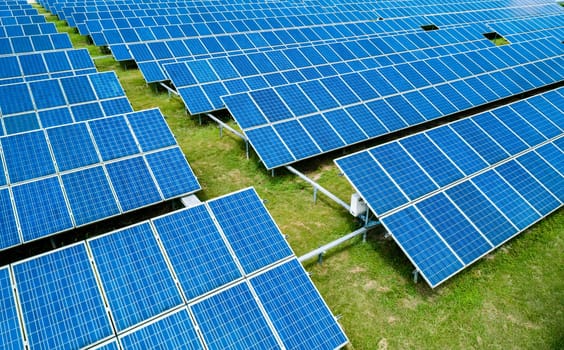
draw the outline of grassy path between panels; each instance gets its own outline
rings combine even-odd
[[[423,281],[415,285],[411,279],[412,266],[397,246],[379,232],[371,232],[366,243],[355,240],[329,252],[321,266],[312,261],[306,266],[318,288],[334,313],[342,316],[340,321],[351,341],[351,349],[564,349],[564,214],[560,210],[435,290],[429,289]],[[357,228],[350,216],[337,205],[322,197],[313,205],[311,187],[293,175],[280,171],[273,178],[252,153],[250,161],[245,158],[245,147],[242,141],[227,133],[220,140],[217,125],[210,124],[199,125],[196,118],[187,117],[181,102],[164,94],[156,94],[146,86],[138,69],[124,71],[112,58],[95,60],[99,70],[115,70],[135,110],[158,106],[166,116],[169,124],[203,187],[197,196],[204,201],[248,186],[256,188],[298,256]],[[353,189],[339,174],[332,161],[334,154],[310,162],[306,167],[302,163],[298,168],[343,199],[348,200]],[[48,20],[56,22],[59,30],[70,33],[75,47],[87,47],[93,56],[101,56],[100,51],[60,21],[49,15]]]

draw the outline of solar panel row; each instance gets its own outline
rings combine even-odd
[[[44,80],[72,76],[96,73],[96,67],[87,49],[72,49],[70,50],[62,50],[24,54],[5,56],[0,56],[0,85],[23,82],[25,81]]]
[[[431,286],[435,287],[481,257],[561,206],[564,201],[564,137],[564,88],[553,91],[483,113],[336,160],[337,164],[405,252]]]
[[[69,37],[66,33],[57,33],[55,34],[49,34],[26,36],[4,38],[0,38],[0,56],[27,53],[31,53],[41,51],[47,51],[63,49],[72,49],[72,44]]]
[[[105,72],[76,76],[4,85],[0,85],[0,101],[1,121],[5,130],[0,130],[0,134],[11,134],[77,122],[131,112],[133,110],[114,72]],[[61,59],[60,64],[65,64]],[[36,66],[40,70],[40,65]]]
[[[552,67],[562,67],[562,48],[559,43],[548,40],[541,50],[541,43],[523,43],[443,56],[415,62],[424,63],[415,68],[413,63],[407,63],[282,86],[225,96],[223,100],[268,169],[290,163],[384,134],[441,117],[562,80],[562,69],[555,71]],[[201,106],[211,106],[204,95],[198,101]]]
[[[480,34],[472,34],[466,27],[439,32],[410,34],[379,38],[369,38],[337,43],[325,43],[293,48],[275,50],[203,60],[195,60],[174,64],[168,64],[163,67],[183,99],[189,111],[193,114],[208,112],[225,108],[221,96],[304,81],[356,72],[403,63],[418,61],[443,55],[473,51],[492,47]]]
[[[257,195],[254,189],[246,189],[211,201],[36,257],[0,269],[0,304],[5,306],[5,316],[0,321],[0,340],[5,344],[22,345],[24,335],[30,349],[47,347],[51,349],[94,347],[116,349],[119,342],[122,348],[143,349],[149,347],[206,349],[282,348],[334,349],[345,345],[347,339]]]
[[[57,33],[57,31],[54,23],[40,23],[36,24],[27,24],[5,25],[0,25],[0,38],[10,37],[25,36],[37,35],[46,34],[52,34]]]
[[[0,137],[3,162],[0,179],[3,224],[0,228],[0,250],[156,203],[195,192],[200,186],[159,110],[153,109],[116,116],[8,136]]]

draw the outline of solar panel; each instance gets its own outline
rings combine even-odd
[[[533,102],[540,99],[547,101],[545,95],[537,96],[389,143],[336,160],[338,165],[405,252],[430,285],[435,287],[501,244],[560,207],[563,201],[562,194],[557,188],[564,180],[555,160],[563,154],[552,146],[561,139],[563,132],[541,108],[535,108]],[[548,158],[541,153],[550,150]],[[544,130],[545,136],[538,131]]]
[[[158,108],[111,117],[0,137],[1,153],[6,165],[6,173],[2,168],[0,180],[0,214],[6,223],[0,230],[0,245],[2,249],[107,218],[135,209],[198,191],[200,187],[184,155],[176,143]],[[11,186],[11,192],[3,189],[5,185]]]
[[[98,238],[92,240],[88,242],[112,313],[118,332],[120,332],[182,304],[182,300],[149,224],[145,223]]]
[[[235,213],[249,210],[248,216],[268,214],[254,189],[250,188],[192,207],[181,210],[42,255],[0,269],[0,299],[5,315],[0,322],[3,338],[20,343],[25,336],[31,348],[47,346],[51,348],[86,347],[98,349],[116,349],[118,340],[122,347],[144,349],[148,347],[180,347],[216,349],[235,348],[337,348],[347,344],[347,339],[306,273],[286,244],[274,243],[285,258],[257,271],[244,272],[242,264],[249,251],[259,249],[256,242],[231,240],[218,218],[226,210],[226,217],[241,219]],[[270,242],[285,241],[274,221],[259,221],[264,228],[266,252],[271,250]],[[256,229],[255,223],[248,221],[244,224],[250,230]],[[21,309],[22,321],[18,319],[17,308]],[[213,210],[210,203],[220,203]]]
[[[6,129],[7,120],[18,120],[26,116],[37,118],[35,123],[28,126],[25,130],[17,129],[6,130],[5,134],[26,131],[58,125],[132,112],[133,110],[114,72],[104,72],[77,76],[4,85],[0,85],[0,108]],[[51,111],[54,108],[61,108],[58,112]]]
[[[21,309],[26,338],[30,347],[35,348],[46,347],[54,349],[86,347],[112,335],[112,327],[89,260],[85,244],[81,243],[12,265],[12,269],[17,287],[18,298]],[[51,301],[57,304],[52,304],[46,301]]]
[[[10,270],[7,266],[3,268],[0,268],[0,304],[2,312],[2,317],[0,320],[0,340],[5,347],[10,348],[24,348],[23,335],[19,326],[20,322],[16,306],[13,286],[14,284],[10,275]]]

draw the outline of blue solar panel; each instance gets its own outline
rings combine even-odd
[[[120,337],[120,342],[123,348],[143,350],[151,348],[174,349],[203,349],[203,347],[193,325],[189,314],[185,308],[178,311],[160,318],[154,322],[140,328],[136,329],[132,332]]]
[[[11,184],[14,183],[55,173],[55,170],[48,146],[43,132],[36,132],[20,134],[9,137],[5,137],[0,140]]]
[[[274,130],[269,126],[246,131],[247,136],[252,140],[253,147],[261,154],[261,158],[267,168],[272,168],[278,164],[291,163],[294,159],[293,155],[288,150],[282,142],[276,135]]]
[[[7,115],[17,113],[28,111],[34,109],[34,105],[29,92],[26,85],[22,84],[18,84],[16,85],[6,85],[0,86],[0,110],[3,115]]]
[[[2,224],[0,228],[0,250],[16,245],[20,243],[20,239],[14,210],[12,204],[9,190],[6,188],[2,188],[4,189],[0,189],[0,217]],[[2,328],[0,326],[0,331]]]
[[[157,109],[150,109],[144,111],[138,112],[128,115],[127,119],[141,147],[144,152],[150,151],[159,148],[176,145],[176,141],[164,119],[162,113]]]
[[[116,76],[115,72],[106,72],[104,73],[93,74],[89,76],[90,80],[99,99],[104,99],[116,97],[124,96],[125,94]]]
[[[234,286],[199,302],[191,307],[196,320],[199,325],[208,349],[212,350],[239,349],[270,349],[280,347],[247,284],[243,283]]]
[[[161,197],[148,169],[143,157],[136,157],[112,163],[105,165],[123,211],[128,211],[161,201]]]
[[[454,273],[463,268],[462,263],[439,237],[414,207],[409,207],[383,219],[383,222],[390,232],[394,232],[394,237],[411,260],[419,269],[431,286],[436,285]]]
[[[465,267],[469,264],[560,207],[562,192],[559,188],[564,180],[560,164],[564,163],[564,155],[546,137],[558,137],[556,125],[534,105],[531,98],[427,131],[342,158],[335,161],[374,212],[378,215],[394,237],[431,286],[436,286],[457,272],[457,268],[437,272],[432,265],[433,259],[442,260],[444,256],[433,257],[431,252],[409,240],[417,235],[409,225],[410,220],[427,233],[416,233],[424,236],[412,240],[424,240],[435,234],[440,240],[435,244],[444,245]]]
[[[48,129],[47,132],[53,153],[59,170],[64,171],[90,165],[99,162],[95,147],[85,124],[75,124],[71,125]]]
[[[137,145],[125,118],[123,117],[117,117],[115,118],[110,118],[95,120],[89,123],[89,125],[101,156],[103,160],[110,160],[134,154],[139,152]]]
[[[164,258],[149,224],[145,223],[92,240],[88,242],[93,254],[95,264],[111,310],[118,332],[122,331],[150,318],[182,304],[182,299],[174,281],[168,269]]]
[[[102,297],[97,291],[98,289],[95,276],[84,244],[78,244],[13,265],[13,269],[28,343],[31,348],[47,348],[51,349],[80,348],[90,345],[112,335],[112,329]]]
[[[52,177],[41,180],[27,183],[13,187],[14,200],[24,241],[28,241],[43,237],[53,233],[72,228],[72,223],[62,190],[57,177]]]
[[[517,228],[509,222],[507,218],[501,214],[501,213],[473,183],[469,181],[465,181],[447,190],[446,193],[460,209],[494,245],[499,245],[518,232]]]
[[[211,209],[246,273],[254,271],[292,255],[292,251],[275,223],[254,190],[248,189],[228,196],[210,201],[209,205]]]
[[[101,166],[91,168],[66,174],[62,176],[62,180],[76,226],[96,221],[119,214],[119,209],[109,184],[107,176]]]
[[[229,283],[242,276],[220,233],[214,223],[210,214],[204,204],[183,211],[155,219],[153,223],[170,260],[173,269],[180,282],[183,291],[188,301]]]
[[[337,349],[345,345],[348,341],[343,332],[335,321],[333,316],[309,278],[306,272],[296,259],[292,260],[251,279],[251,285],[255,289],[259,299],[273,323],[286,349]]]
[[[60,81],[64,91],[67,98],[68,103],[73,104],[95,100],[96,100],[96,96],[88,79],[87,76],[80,76],[76,77],[63,78]]]
[[[0,310],[2,310],[2,316],[0,319],[0,342],[5,349],[20,349],[24,348],[23,337],[20,326],[20,322],[17,309],[12,280],[11,280],[9,268],[5,267],[0,269]]]
[[[146,155],[146,160],[159,187],[165,199],[173,198],[200,188],[200,186],[186,159],[180,148],[176,147],[174,148]]]

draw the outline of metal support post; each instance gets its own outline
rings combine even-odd
[[[350,206],[345,202],[309,178],[294,168],[290,166],[286,166],[286,169],[293,173],[311,185],[317,190],[318,190],[344,208],[348,211],[350,210]]]
[[[320,252],[318,256],[317,262],[318,264],[322,264],[323,260],[323,256],[325,252]]]
[[[417,283],[418,282],[419,272],[416,268],[413,272],[413,277],[414,283]]]
[[[249,160],[249,143],[247,139],[245,139],[245,143],[246,155],[246,159]]]
[[[223,134],[223,129],[222,125],[219,125],[219,137],[222,138]]]
[[[317,198],[317,191],[318,191],[316,187],[314,187],[313,192],[313,203],[316,204]]]
[[[242,139],[246,141],[247,141],[247,138],[241,133],[231,127],[227,124],[222,121],[211,114],[207,114],[208,117],[217,123],[221,127],[226,129]]]

